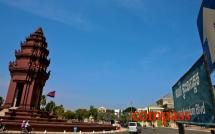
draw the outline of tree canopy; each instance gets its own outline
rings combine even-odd
[[[60,106],[55,106],[53,110],[54,113],[59,116],[63,116],[64,112],[64,108],[63,105],[58,105]]]
[[[116,116],[115,117],[114,113],[110,113],[106,112],[107,113],[98,113],[98,115],[97,119],[101,121],[103,121],[110,122],[111,120],[115,120]]]
[[[134,107],[127,107],[124,111],[123,109],[123,113],[128,113],[137,111],[138,110]]]
[[[46,104],[45,111],[47,112],[51,112],[52,113],[56,105],[55,102],[51,101],[50,102]]]
[[[84,119],[89,117],[89,113],[87,109],[78,109],[75,111],[76,115],[76,116],[79,121],[83,121]]]
[[[96,108],[94,106],[90,106],[89,115],[90,116],[92,116],[96,121],[98,113]]]
[[[76,113],[69,110],[65,112],[64,113],[63,115],[65,119],[75,119],[76,117]]]

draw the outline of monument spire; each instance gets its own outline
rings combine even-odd
[[[36,31],[32,33],[28,36],[24,42],[21,42],[21,49],[15,51],[16,60],[9,63],[9,70],[11,75],[11,79],[6,99],[4,106],[6,108],[15,107],[27,109],[39,109],[40,105],[40,101],[42,93],[43,88],[45,84],[46,80],[48,80],[50,73],[47,69],[51,61],[47,58],[49,54],[49,52],[47,48],[47,44],[46,39],[44,36],[43,31],[41,27],[39,27]]]

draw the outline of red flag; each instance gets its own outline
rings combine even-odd
[[[51,97],[55,97],[55,92],[57,91],[52,91],[48,93],[47,96]]]

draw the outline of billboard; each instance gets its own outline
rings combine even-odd
[[[203,0],[199,13],[197,21],[198,29],[202,45],[203,51],[207,58],[209,71],[211,72],[214,70],[215,66],[215,0]]]
[[[201,124],[214,123],[215,121],[214,106],[214,102],[213,89],[211,84],[210,75],[205,65],[206,64],[204,55],[202,55],[198,60],[191,68],[188,72],[186,72],[172,88],[174,101],[174,105],[176,112],[189,112],[190,114],[190,120],[188,123],[194,124],[203,123]]]

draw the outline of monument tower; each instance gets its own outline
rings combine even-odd
[[[16,60],[12,62],[9,63],[9,69],[11,77],[11,78],[6,99],[5,101],[4,108],[10,108],[12,107],[20,109],[31,110],[39,110],[40,106],[40,101],[44,85],[50,74],[50,71],[47,71],[47,67],[49,66],[51,60],[47,59],[49,52],[47,48],[47,44],[46,39],[44,36],[42,28],[38,28],[37,30],[28,36],[24,42],[21,42],[21,49],[19,50],[15,50],[15,52]]]
[[[116,127],[109,125],[103,125],[95,123],[87,123],[67,122],[67,120],[59,119],[57,115],[52,113],[46,112],[40,109],[40,101],[43,89],[45,85],[46,80],[48,80],[50,73],[47,69],[51,61],[48,58],[49,52],[47,48],[47,44],[46,39],[44,36],[42,28],[38,28],[37,30],[28,36],[24,42],[21,42],[21,49],[14,52],[16,57],[15,61],[9,63],[9,69],[11,78],[6,99],[2,110],[0,110],[0,118],[4,119],[3,122],[6,126],[8,130],[20,131],[20,123],[24,120],[29,120],[32,128],[35,131],[44,131],[55,132],[72,131],[70,130],[78,127],[78,131],[92,131],[115,130]]]

